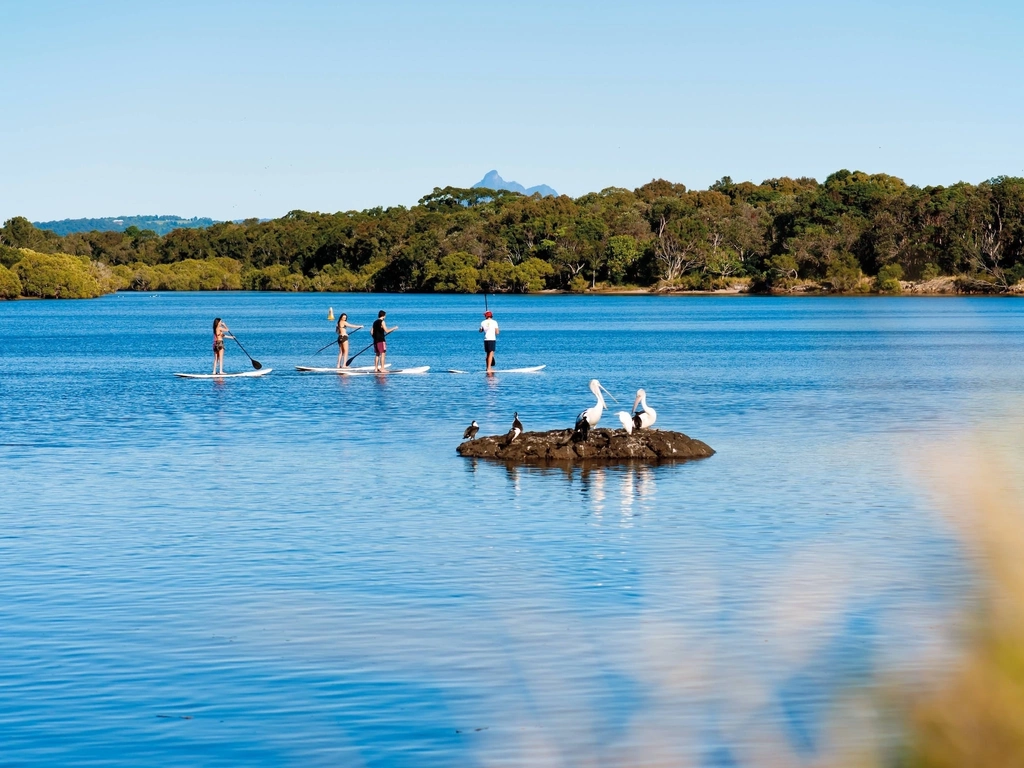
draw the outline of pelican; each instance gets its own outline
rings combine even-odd
[[[616,414],[623,428],[627,434],[631,434],[634,427],[634,415],[621,410]]]
[[[621,411],[616,414],[627,433],[631,434],[634,429],[647,429],[653,426],[657,416],[656,411],[647,404],[645,390],[641,388],[637,392],[632,414]]]
[[[648,429],[652,427],[656,421],[657,415],[656,411],[647,404],[645,390],[641,388],[637,390],[636,397],[633,408],[634,413],[633,420],[635,429]]]
[[[518,416],[518,412],[514,412],[514,417],[512,425],[506,436],[505,446],[506,446],[512,443],[523,431],[523,425]]]
[[[475,437],[479,429],[479,426],[476,420],[473,420],[470,426],[466,428],[463,435],[463,439],[471,439]]]
[[[596,427],[600,420],[603,411],[607,406],[602,394],[602,390],[615,400],[614,396],[594,378],[589,385],[589,389],[597,399],[596,404],[580,413],[576,420],[573,433],[573,438],[578,441],[584,441],[588,438],[590,429]]]

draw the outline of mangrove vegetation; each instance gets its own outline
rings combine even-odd
[[[85,297],[115,290],[218,290],[431,292],[534,292],[542,290],[747,290],[755,292],[899,292],[914,290],[1001,293],[1024,291],[1024,178],[1000,177],[978,184],[916,187],[893,176],[841,170],[820,183],[811,178],[772,178],[757,184],[723,178],[705,190],[689,190],[683,185],[658,179],[633,190],[612,187],[576,198],[531,196],[487,189],[436,188],[415,205],[332,213],[294,211],[278,219],[219,223],[203,228],[180,228],[163,235],[131,225],[122,232],[57,233],[36,228],[25,217],[10,218],[0,230],[0,296]]]

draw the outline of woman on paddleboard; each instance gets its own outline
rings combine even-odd
[[[219,373],[223,375],[224,338],[235,338],[229,335],[230,333],[228,326],[218,316],[213,323],[213,350],[214,356],[213,369],[212,374],[218,375],[218,364],[220,368]]]
[[[372,325],[371,333],[374,344],[375,360],[374,367],[375,373],[382,373],[386,372],[386,335],[393,331],[398,329],[398,325],[392,328],[387,327],[385,321],[386,311],[379,311],[377,320]]]
[[[336,331],[338,336],[339,354],[336,368],[347,368],[347,361],[349,349],[349,336],[346,330],[350,328],[358,330],[364,326],[347,323],[347,313],[341,313],[336,324]]]
[[[484,333],[484,345],[486,360],[486,373],[491,374],[494,364],[496,344],[496,338],[500,331],[498,324],[493,318],[493,313],[489,310],[484,313],[484,319],[479,328],[479,332]]]

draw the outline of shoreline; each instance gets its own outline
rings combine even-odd
[[[728,287],[706,290],[677,288],[667,286],[635,287],[599,287],[580,292],[561,289],[544,289],[537,291],[520,293],[506,292],[487,292],[496,296],[657,296],[665,297],[710,296],[761,297],[863,297],[905,298],[964,297],[1010,298],[1024,297],[1024,282],[1011,286],[1004,290],[959,290],[956,277],[943,277],[925,281],[900,281],[900,291],[879,291],[873,289],[874,280],[866,277],[856,290],[842,292],[830,290],[819,283],[805,281],[787,288],[765,291],[750,291],[749,281],[739,281]],[[312,294],[421,295],[453,295],[480,296],[483,292],[462,294],[430,291],[381,292],[375,291],[311,291],[253,290],[229,288],[206,290],[140,290],[120,289],[91,298],[121,294],[153,295],[183,293],[269,293],[273,294],[292,293]],[[54,300],[56,297],[18,296],[5,301],[42,300]]]

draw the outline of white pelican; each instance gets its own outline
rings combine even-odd
[[[476,420],[473,420],[470,426],[466,428],[463,435],[463,439],[471,439],[475,437],[479,429],[479,426]]]
[[[634,427],[634,423],[633,421],[634,417],[632,414],[622,411],[620,411],[616,414],[623,428],[628,434],[632,433]]]
[[[645,389],[640,388],[637,392],[632,414],[621,411],[616,414],[627,433],[631,434],[634,429],[648,429],[655,423],[657,415],[655,410],[647,405]]]
[[[575,423],[573,437],[578,440],[586,440],[589,434],[589,430],[597,426],[604,410],[607,406],[602,394],[602,390],[615,400],[614,396],[595,379],[590,381],[589,388],[597,400],[595,405],[581,412],[577,418]]]
[[[505,446],[511,444],[523,431],[523,425],[518,416],[518,412],[514,412],[514,417],[512,426],[506,436]]]

